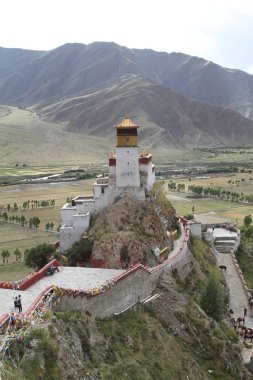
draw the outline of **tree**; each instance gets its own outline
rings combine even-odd
[[[126,268],[128,268],[129,264],[130,264],[131,258],[129,254],[128,247],[124,245],[121,249],[120,255],[123,267]]]
[[[50,223],[48,221],[45,226],[46,230],[49,230],[50,226]]]
[[[7,207],[8,212],[9,212],[11,208],[10,204],[8,204]]]
[[[2,215],[3,219],[6,221],[8,221],[8,216],[6,212],[5,211]]]
[[[14,211],[18,211],[18,206],[16,202],[15,202],[13,207]]]
[[[19,249],[17,247],[14,252],[14,255],[16,256],[16,260],[17,262],[20,258],[21,260],[21,253]]]
[[[3,250],[1,253],[1,255],[3,259],[3,263],[5,264],[7,260],[7,264],[8,263],[8,259],[10,255],[10,252],[7,250]]]
[[[246,215],[244,218],[244,224],[247,228],[252,222],[252,218],[251,215]]]
[[[250,225],[246,228],[245,228],[242,230],[245,237],[248,238],[252,238],[253,236],[253,225]]]
[[[81,238],[81,239],[73,244],[67,251],[65,255],[68,259],[69,263],[71,266],[75,266],[78,261],[85,261],[89,259],[91,255],[92,251],[93,242],[89,241],[91,240]]]
[[[20,218],[21,225],[24,226],[26,219],[23,214],[22,214]]]
[[[54,245],[44,243],[30,249],[26,249],[24,254],[25,264],[31,267],[33,267],[37,269],[40,269],[48,263],[48,256],[54,253],[55,249]]]
[[[52,232],[54,225],[54,224],[52,221],[50,224],[50,228]]]
[[[178,191],[180,192],[185,190],[185,184],[183,183],[178,183],[177,188]]]
[[[176,185],[177,187],[176,183],[171,180],[170,181],[168,184],[168,188],[171,190],[176,190]]]
[[[194,219],[194,215],[190,213],[186,214],[185,213],[184,218],[188,220],[193,220]]]
[[[32,228],[32,226],[35,226],[35,228],[38,228],[40,223],[40,219],[37,217],[33,217],[29,219],[28,223],[30,228]]]
[[[218,322],[222,319],[223,315],[225,301],[224,292],[216,276],[212,273],[211,272],[204,287],[200,298],[200,305],[202,308],[206,313],[206,314],[214,319]]]
[[[6,255],[7,265],[8,263],[8,258],[10,257],[10,253],[7,249],[5,255]]]
[[[33,217],[33,223],[36,228],[38,228],[40,224],[40,219],[37,217]]]

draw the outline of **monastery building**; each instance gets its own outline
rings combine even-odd
[[[151,189],[155,180],[155,167],[152,163],[152,155],[145,151],[139,155],[138,148],[138,130],[139,126],[134,123],[126,116],[119,125],[115,126],[117,143],[116,150],[116,154],[111,153],[109,160],[109,177],[98,178],[93,187],[93,196],[78,196],[73,199],[71,204],[65,204],[61,210],[62,226],[60,230],[60,251],[63,252],[72,246],[74,242],[78,241],[82,235],[89,227],[90,219],[91,215],[95,215],[104,208],[112,204],[117,197],[130,197],[141,201],[145,201],[145,192]]]

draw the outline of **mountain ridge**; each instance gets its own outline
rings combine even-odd
[[[253,77],[239,70],[223,68],[202,58],[194,57],[181,53],[156,52],[150,49],[130,49],[113,43],[95,42],[88,45],[69,43],[48,51],[32,51],[0,48],[0,103],[8,105],[14,105],[35,110],[43,118],[63,124],[67,130],[102,137],[111,133],[109,129],[127,114],[144,127],[141,133],[151,146],[189,147],[198,145],[213,146],[245,144],[253,135]]]

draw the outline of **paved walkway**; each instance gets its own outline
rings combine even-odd
[[[248,300],[245,292],[240,278],[236,268],[232,257],[230,253],[220,253],[216,250],[217,258],[218,265],[224,265],[227,267],[227,271],[224,274],[228,286],[230,290],[229,306],[234,312],[234,318],[243,317],[244,306],[248,309],[247,315],[245,318],[245,325],[250,328],[253,328],[253,315],[250,311],[248,305]],[[244,362],[249,362],[252,353],[252,349],[243,348],[242,355]]]
[[[22,299],[23,313],[27,310],[35,299],[40,293],[43,290],[50,285],[56,285],[65,288],[86,290],[91,289],[103,284],[108,280],[110,280],[114,277],[124,272],[126,270],[108,269],[74,267],[59,267],[60,271],[51,276],[46,276],[26,290],[24,291],[0,289],[0,315],[14,311],[14,306],[13,297],[21,294]],[[15,309],[16,313],[17,309]]]
[[[219,238],[237,238],[238,234],[237,232],[226,230],[228,229],[222,228],[215,228],[213,231],[212,228],[208,228],[207,230],[212,232],[214,239]]]

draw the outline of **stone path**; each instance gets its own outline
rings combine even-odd
[[[66,288],[86,290],[97,287],[99,285],[104,284],[108,280],[110,280],[114,277],[124,272],[124,270],[110,269],[87,268],[77,267],[59,267],[60,271],[51,276],[46,276],[26,290],[24,291],[0,289],[0,315],[14,311],[13,297],[21,294],[22,300],[23,312],[25,312],[40,293],[43,290],[50,285],[54,285]],[[15,309],[16,313],[18,309]]]
[[[234,318],[243,317],[244,306],[248,309],[247,315],[245,319],[245,325],[248,327],[253,328],[253,315],[250,311],[248,305],[248,301],[247,296],[245,292],[239,275],[236,268],[232,257],[230,253],[220,253],[216,250],[217,258],[218,265],[224,265],[227,267],[227,271],[224,274],[227,284],[230,290],[230,295],[229,306],[234,312]],[[250,357],[252,353],[252,349],[243,348],[242,355],[244,362],[250,362]]]
[[[229,238],[236,238],[238,235],[238,233],[233,231],[230,231],[224,228],[215,228],[213,232],[213,236],[215,240],[215,238],[220,238],[220,237],[224,238],[228,237]],[[211,227],[210,229],[209,227],[208,230],[212,231]]]

